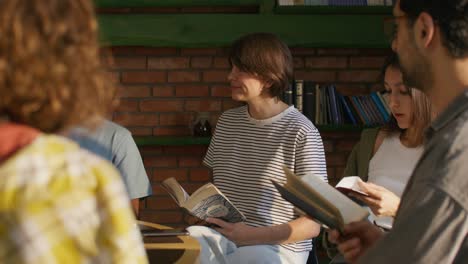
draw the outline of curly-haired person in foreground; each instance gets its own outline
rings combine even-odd
[[[141,238],[123,185],[117,172],[109,163],[86,151],[82,150],[74,143],[59,135],[71,127],[84,124],[91,125],[95,124],[112,109],[115,92],[99,63],[97,35],[97,25],[91,0],[50,0],[46,3],[41,0],[2,0],[0,4],[0,210],[0,263],[147,263],[146,257]]]

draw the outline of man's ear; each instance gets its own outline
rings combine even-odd
[[[435,35],[436,27],[434,19],[427,13],[426,12],[422,12],[419,16],[415,23],[414,30],[415,39],[417,44],[421,49],[425,49],[427,48],[433,43]]]

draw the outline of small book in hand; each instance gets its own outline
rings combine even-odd
[[[274,185],[278,190],[284,199],[290,202],[308,215],[325,226],[332,229],[336,229],[343,233],[345,224],[366,219],[369,214],[369,212],[314,174],[308,174],[302,177],[297,176],[287,168],[283,167],[285,172],[287,181],[284,185],[274,181],[272,181]]]
[[[245,221],[246,217],[232,204],[226,196],[222,194],[220,190],[212,183],[208,183],[199,188],[190,196],[177,181],[175,178],[172,177],[165,180],[161,183],[162,187],[168,192],[178,205],[188,211],[192,215],[202,220],[206,220],[206,218],[219,218],[222,220],[233,223]]]
[[[337,189],[345,194],[353,193],[353,192],[361,195],[368,196],[368,193],[361,189],[358,183],[363,181],[357,176],[348,176],[342,178],[335,187]]]

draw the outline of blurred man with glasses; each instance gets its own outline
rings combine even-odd
[[[392,44],[392,49],[398,54],[405,83],[409,86],[418,88],[427,94],[435,108],[440,114],[428,129],[424,152],[405,190],[392,230],[386,234],[370,223],[362,221],[349,224],[341,236],[335,229],[329,239],[336,243],[348,262],[373,263],[466,263],[468,256],[468,106],[468,0],[398,0],[393,10],[395,27]]]

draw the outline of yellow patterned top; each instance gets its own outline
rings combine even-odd
[[[0,165],[0,263],[68,263],[148,263],[140,233],[136,227],[135,220],[125,189],[116,170],[106,161],[80,148],[74,143],[62,137],[43,134]]]

